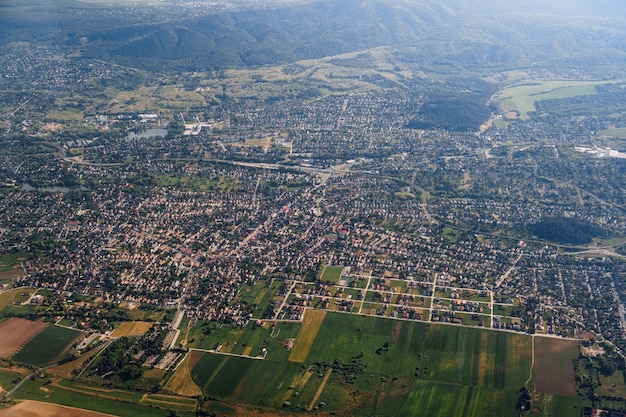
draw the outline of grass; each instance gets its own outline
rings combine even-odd
[[[517,111],[521,120],[527,120],[530,118],[529,113],[536,111],[535,103],[544,100],[569,98],[578,96],[598,94],[595,86],[604,82],[580,81],[551,81],[549,82],[513,87],[504,90],[500,93],[503,98],[500,104],[502,112]]]
[[[73,376],[72,372],[76,369],[80,368],[97,354],[107,344],[101,344],[82,355],[76,359],[51,368],[47,371],[53,374],[65,378],[72,378]]]
[[[22,253],[16,253],[14,254],[5,255],[0,257],[0,272],[4,272],[9,271],[18,267],[20,267],[21,263],[21,259],[26,255]]]
[[[623,139],[626,138],[626,129],[622,128],[616,128],[612,129],[599,130],[598,133],[601,136],[605,136]]]
[[[87,394],[68,390],[55,386],[44,386],[36,381],[28,381],[12,396],[16,399],[24,399],[48,402],[68,406],[115,415],[122,417],[165,417],[169,415],[169,411],[152,407],[144,406],[130,402],[126,402],[102,398]]]
[[[425,342],[429,357],[429,377],[441,381],[498,388],[520,389],[529,373],[531,358],[530,339],[524,336],[498,332],[477,331],[466,327],[442,326],[431,326]]]
[[[329,313],[326,318],[322,327],[319,332],[306,361],[310,363],[316,361],[327,361],[331,363],[338,357],[347,362],[352,357],[363,353],[363,361],[368,364],[367,372],[379,375],[387,375],[395,377],[413,376],[416,368],[423,366],[422,351],[427,324],[420,322],[401,322],[400,329],[396,328],[398,321],[373,317],[335,313]],[[382,349],[386,343],[388,349]]]
[[[311,310],[307,310],[304,317],[302,326],[299,332],[293,349],[288,359],[289,361],[298,362],[304,362],[306,361],[318,335],[327,315],[326,311]]]
[[[363,316],[308,310],[289,360],[258,360],[208,353],[202,355],[191,371],[191,375],[206,396],[229,401],[277,407],[288,401],[290,410],[315,407],[325,401],[328,410],[341,415],[349,408],[352,415],[441,416],[517,416],[516,405],[520,391],[530,372],[532,339],[526,335],[489,331],[465,327],[436,325],[422,322],[402,321]],[[339,357],[345,363],[359,355],[367,366],[354,383],[346,385],[340,372],[314,371],[321,362],[333,363]],[[571,415],[582,399],[546,394],[540,400],[539,412],[546,416]],[[282,340],[283,332],[295,334],[297,326],[284,328],[275,339]],[[301,351],[296,350],[297,343],[304,340]],[[350,393],[359,391],[359,395],[353,398]],[[289,323],[278,323],[275,334],[280,326]]]
[[[0,293],[0,310],[2,310],[14,308],[16,303],[22,303],[29,299],[31,295],[35,293],[37,289],[27,288],[18,288]]]
[[[134,336],[143,335],[148,332],[154,324],[151,322],[134,321],[130,322],[123,322],[115,329],[111,335],[113,337]]]
[[[469,417],[490,417],[517,416],[520,412],[514,408],[519,396],[519,392],[485,388],[473,386],[418,380],[409,394],[404,401],[398,416],[408,416],[423,415],[431,417],[446,417],[450,416]]]
[[[23,375],[15,372],[9,371],[11,370],[0,369],[0,387],[5,390],[9,390],[15,386],[14,380],[23,378]]]
[[[221,399],[227,399],[238,402],[278,407],[295,393],[291,387],[300,380],[305,371],[301,364],[289,362],[278,362],[270,360],[256,360],[216,354],[206,353],[200,359],[190,372],[206,396]],[[310,396],[309,401],[314,397]],[[316,386],[313,391],[317,390]]]
[[[141,404],[152,405],[158,407],[181,411],[195,411],[197,402],[195,399],[163,394],[147,394],[140,400]]]
[[[138,321],[149,321],[154,322],[159,321],[163,321],[168,311],[168,309],[157,307],[155,308],[135,308],[127,310],[133,320]]]
[[[114,400],[133,402],[137,403],[142,399],[142,394],[113,388],[107,388],[89,384],[81,381],[76,381],[64,380],[56,384],[51,386],[70,391],[94,396],[100,398]]]
[[[626,398],[626,386],[624,383],[624,373],[621,371],[616,371],[611,375],[607,377],[602,378],[602,382],[600,388],[596,391],[600,396],[613,397],[617,397]]]
[[[192,378],[189,368],[189,354],[180,365],[175,373],[164,388],[167,391],[175,393],[184,396],[191,396],[200,395],[203,393]]]
[[[142,87],[136,90],[130,91],[126,91],[110,92],[114,95],[108,104],[107,113],[152,113],[157,111],[161,114],[171,112],[177,109],[190,108],[198,108],[206,105],[206,98],[201,94],[194,91],[184,91],[180,86],[173,85],[167,86]]]
[[[81,332],[74,330],[56,326],[48,326],[36,335],[17,353],[13,355],[12,359],[19,362],[37,366],[42,366],[53,362],[62,358],[63,354],[76,338],[82,334]]]
[[[338,283],[342,273],[343,269],[342,267],[336,266],[325,265],[322,270],[320,280],[323,282],[329,282],[334,284]]]
[[[533,407],[537,412],[532,414],[544,417],[580,417],[582,408],[585,404],[583,398],[577,397],[562,396],[547,394],[540,394],[537,400],[533,402]],[[623,401],[619,406],[623,405]]]

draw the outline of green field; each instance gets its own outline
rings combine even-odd
[[[5,255],[0,258],[0,272],[4,272],[8,271],[21,264],[19,258],[22,258],[26,255],[20,253],[16,254]]]
[[[315,364],[332,363],[339,357],[345,364],[359,355],[367,366],[367,370],[357,378],[351,389],[364,393],[361,411],[397,415],[418,415],[415,410],[431,410],[423,415],[486,416],[516,415],[514,409],[519,393],[530,373],[531,353],[531,338],[524,335],[487,331],[458,326],[431,325],[423,322],[398,321],[364,316],[328,313],[306,359],[305,364],[247,359],[206,353],[192,370],[192,375],[206,395],[224,399],[276,406],[287,400],[294,406],[308,407],[320,387],[322,376]],[[333,373],[321,390],[320,400],[337,410],[344,406],[347,392],[338,371]],[[289,385],[299,392],[297,397],[289,397]],[[389,388],[391,381],[396,381],[396,388]],[[451,399],[461,400],[446,402]]]
[[[34,337],[17,353],[11,358],[15,361],[37,366],[42,366],[53,362],[62,359],[62,355],[75,339],[83,333],[78,331],[56,326],[48,326]]]
[[[622,128],[615,128],[613,129],[599,130],[598,133],[601,136],[605,136],[622,139],[626,138],[626,129]]]
[[[553,81],[549,82],[513,87],[503,90],[500,94],[503,99],[500,104],[502,113],[513,111],[518,111],[520,119],[527,120],[530,118],[529,113],[536,111],[535,103],[544,100],[569,98],[578,96],[598,94],[595,86],[604,83],[599,81],[595,82],[591,81]]]
[[[34,306],[30,305],[21,305],[30,298],[30,296],[36,292],[36,289],[28,288],[17,288],[11,290],[2,292],[0,295],[0,309],[4,312],[21,312],[26,314],[34,310]]]
[[[431,326],[425,342],[429,357],[430,369],[429,377],[442,381],[499,388],[520,389],[529,375],[531,362],[531,340],[528,336],[499,332],[478,331],[465,327],[439,326]]]
[[[288,388],[299,373],[305,372],[299,363],[279,362],[268,360],[258,360],[215,354],[205,353],[191,371],[193,378],[207,396],[223,399],[230,399],[247,403],[262,404],[273,406],[280,406],[285,395],[289,395]]]
[[[520,412],[514,408],[519,397],[519,392],[484,388],[480,387],[427,381],[417,381],[405,401],[398,416],[413,416],[422,415],[432,417],[446,417],[450,416],[467,417],[490,417],[517,416]]]
[[[27,381],[12,397],[16,399],[24,399],[48,402],[68,406],[106,413],[122,417],[165,417],[169,415],[169,411],[148,406],[144,406],[130,402],[125,402],[101,398],[68,390],[55,386],[44,386],[40,383],[36,381]],[[194,416],[196,413],[179,413],[181,417]]]
[[[343,269],[343,267],[326,265],[322,268],[320,280],[323,282],[329,282],[335,284],[337,284],[341,276]]]
[[[21,380],[24,376],[15,372],[11,372],[10,370],[0,369],[0,387],[5,390],[10,390],[15,384],[15,379]]]

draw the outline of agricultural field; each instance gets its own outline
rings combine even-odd
[[[26,400],[6,409],[0,409],[0,417],[23,417],[27,416],[34,417],[54,417],[58,416],[71,417],[106,417],[111,415],[68,407],[36,401],[30,401]]]
[[[180,411],[185,411],[194,412],[196,408],[197,402],[195,399],[182,397],[173,395],[161,394],[145,394],[139,403],[143,404]]]
[[[499,332],[473,331],[466,327],[440,326],[431,326],[426,336],[425,346],[429,360],[429,377],[441,381],[497,388],[518,390],[523,386],[529,375],[531,363],[531,340],[528,336]]]
[[[327,315],[326,311],[307,310],[304,316],[303,323],[295,342],[294,347],[289,356],[288,360],[296,362],[305,362],[307,358],[320,329]]]
[[[504,90],[498,93],[500,100],[500,106],[502,113],[516,112],[521,120],[526,120],[530,119],[529,113],[536,111],[535,103],[544,100],[569,98],[580,96],[597,94],[596,85],[602,84],[602,82],[583,81],[552,81],[542,83],[512,87]]]
[[[122,322],[113,332],[110,336],[117,338],[117,337],[132,336],[141,336],[148,332],[154,324],[153,322],[133,321],[131,322]]]
[[[433,417],[461,416],[466,417],[489,417],[516,416],[519,412],[515,407],[520,393],[513,391],[493,389],[481,387],[437,382],[417,380],[409,394],[404,401],[398,416],[409,416],[422,415]]]
[[[199,395],[202,395],[202,392],[193,379],[190,372],[190,355],[188,355],[181,363],[176,371],[164,387],[164,391],[174,393],[183,396],[191,397]]]
[[[69,347],[82,333],[78,331],[66,328],[55,326],[47,326],[42,331],[37,334],[11,358],[18,362],[38,366],[42,366],[53,362],[57,360],[61,360]]]
[[[573,362],[579,355],[579,349],[578,342],[574,341],[551,338],[534,337],[534,351],[535,361],[533,369],[534,375],[535,389],[540,392],[549,394],[569,396],[576,396],[576,389],[575,372]]]
[[[20,399],[40,401],[66,406],[76,407],[81,409],[95,411],[122,417],[165,417],[169,415],[169,410],[146,406],[131,402],[105,398],[93,395],[93,393],[84,393],[78,390],[74,390],[69,387],[64,387],[57,385],[44,385],[39,381],[35,380],[26,382],[23,387],[13,395],[13,399]],[[184,414],[180,413],[180,417],[193,416],[195,413]]]
[[[11,318],[6,321],[0,323],[0,332],[3,336],[0,339],[0,357],[5,358],[9,357],[12,355],[31,338],[48,326],[48,324],[40,321],[34,321],[18,318]]]
[[[406,415],[499,416],[518,415],[515,407],[522,388],[530,374],[531,365],[532,339],[525,335],[481,330],[457,326],[434,325],[422,322],[403,321],[309,310],[287,361],[262,360],[194,351],[189,364],[190,374],[205,395],[217,399],[313,411],[322,403],[329,410],[356,415]],[[572,406],[567,400],[553,400],[552,409]],[[352,392],[360,392],[357,398]]]
[[[268,360],[251,359],[217,354],[205,353],[191,371],[192,376],[205,395],[219,399],[227,399],[247,403],[275,406],[280,406],[285,400],[293,395],[293,390],[289,388],[300,376],[306,372],[306,367],[301,364],[289,362],[279,362]]]

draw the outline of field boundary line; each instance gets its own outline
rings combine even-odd
[[[311,411],[315,405],[315,404],[321,395],[324,389],[326,384],[330,377],[333,370],[333,368],[329,368],[324,377],[313,398],[309,405],[307,411]]]
[[[532,379],[535,361],[535,337],[534,333],[531,337],[531,342],[532,350],[531,348],[532,354],[531,365],[530,369],[529,376],[524,385],[528,390],[528,383],[529,385]]]

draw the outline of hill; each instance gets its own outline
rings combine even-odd
[[[417,62],[425,69],[440,73],[497,71],[526,67],[550,69],[557,73],[566,65],[572,73],[584,68],[594,76],[622,76],[626,61],[624,4],[611,0],[590,3],[582,0],[566,2],[558,0],[515,3],[486,0],[477,4],[456,0],[446,2],[401,0],[379,0],[368,2],[353,0],[333,0],[253,4],[241,3],[238,7],[219,2],[204,6],[189,2],[170,4],[166,1],[152,5],[113,5],[65,0],[51,3],[40,0],[28,0],[24,2],[3,2],[0,6],[0,46],[22,41],[64,49],[67,53],[102,59],[130,66],[150,68],[219,69],[261,66],[336,55],[383,46],[391,46],[408,50],[406,59]]]

